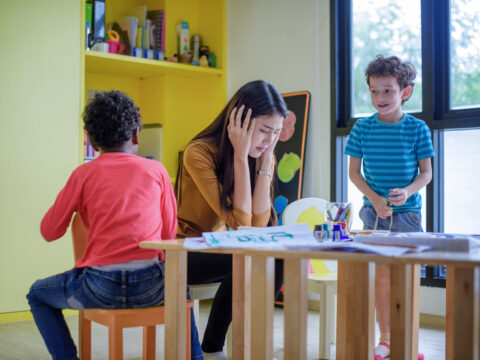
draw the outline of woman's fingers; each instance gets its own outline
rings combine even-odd
[[[237,111],[237,107],[234,107],[230,114],[229,121],[229,125],[228,125],[230,128],[234,126],[235,126],[235,116]]]
[[[246,114],[242,128],[243,129],[245,133],[250,133],[249,131],[251,127],[251,120],[254,120],[252,119],[251,118],[252,110],[249,108]]]
[[[247,133],[250,137],[253,134],[256,122],[256,119],[254,118],[252,118],[250,122],[250,127],[248,129]],[[249,111],[251,115],[251,110],[249,110]]]
[[[241,105],[241,106],[238,110],[235,117],[235,126],[242,128],[242,124],[241,120],[245,106],[243,105]]]

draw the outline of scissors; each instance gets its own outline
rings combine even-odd
[[[119,42],[120,38],[119,33],[113,30],[109,30],[108,33],[109,39],[112,41]]]

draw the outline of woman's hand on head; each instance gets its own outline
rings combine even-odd
[[[241,120],[243,113],[245,110],[245,106],[243,105],[237,109],[236,107],[233,109],[229,117],[229,121],[227,129],[229,138],[231,142],[234,149],[234,156],[244,159],[247,159],[250,150],[251,144],[252,135],[255,127],[255,119],[251,119],[252,110],[248,108],[243,125]]]
[[[281,133],[277,133],[279,134],[276,134],[274,139],[272,143],[261,156],[259,159],[261,169],[270,169],[271,163],[273,158],[274,150],[279,139]]]

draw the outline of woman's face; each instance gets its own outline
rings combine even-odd
[[[259,116],[255,118],[256,122],[254,131],[252,135],[251,144],[249,152],[249,156],[254,158],[258,158],[272,145],[279,135],[282,129],[283,125],[284,117],[277,113],[270,115],[265,115]]]

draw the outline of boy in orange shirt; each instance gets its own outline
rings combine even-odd
[[[163,302],[164,292],[164,272],[163,253],[156,250],[139,248],[139,241],[175,238],[177,229],[176,201],[168,173],[161,163],[137,156],[138,136],[141,126],[139,110],[131,99],[121,92],[112,91],[97,95],[86,108],[84,115],[85,129],[92,144],[102,153],[98,158],[80,166],[74,170],[67,182],[42,220],[41,229],[42,236],[48,241],[56,240],[64,235],[75,212],[79,213],[88,231],[88,238],[85,251],[72,270],[37,281],[33,284],[27,296],[35,321],[53,359],[78,359],[76,348],[62,314],[62,309],[104,308],[108,309],[143,308],[157,305]],[[194,322],[192,320],[192,359],[203,359]]]

